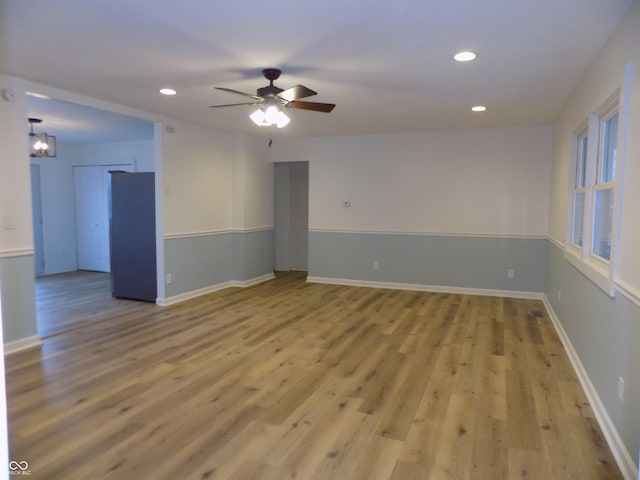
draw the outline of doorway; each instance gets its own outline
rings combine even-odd
[[[48,127],[47,131],[58,139],[57,158],[31,158],[33,215],[36,268],[35,292],[38,335],[42,338],[69,330],[138,308],[142,302],[113,299],[110,277],[111,263],[109,217],[109,204],[110,170],[152,172],[156,171],[155,137],[154,124],[149,121],[59,100],[41,98],[29,95],[27,99],[30,116],[41,118]]]
[[[274,219],[275,241],[275,271],[308,271],[308,218],[309,196],[309,162],[293,162],[291,163],[276,163],[274,167]]]

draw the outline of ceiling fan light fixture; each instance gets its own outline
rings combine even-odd
[[[272,106],[267,107],[265,111],[265,117],[267,122],[271,125],[278,123],[279,118],[281,113],[278,108],[274,105],[270,105]]]
[[[290,120],[288,116],[283,113],[277,106],[271,105],[265,109],[263,108],[258,109],[249,116],[254,123],[259,126],[270,126],[275,125],[279,128],[282,128],[289,124]]]
[[[290,118],[285,114],[281,111],[279,111],[279,117],[277,123],[276,121],[277,128],[282,128],[286,126],[290,123]]]
[[[258,109],[252,113],[249,117],[256,125],[261,126],[264,124],[265,120],[265,115],[262,109]]]
[[[279,78],[281,71],[275,68],[265,68],[262,75],[269,81],[269,85],[258,89],[256,95],[224,87],[213,87],[220,90],[252,99],[241,103],[211,105],[210,108],[231,107],[242,105],[261,105],[258,109],[248,116],[257,126],[270,126],[275,125],[280,129],[290,124],[290,118],[283,112],[283,108],[293,108],[312,111],[330,113],[336,105],[334,104],[304,101],[299,100],[318,94],[316,92],[302,85],[296,85],[288,89],[284,90],[274,85],[273,81]]]

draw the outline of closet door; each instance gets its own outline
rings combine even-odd
[[[106,207],[103,189],[102,166],[73,166],[74,180],[77,253],[78,270],[109,271],[109,262],[108,223],[105,215]]]
[[[108,165],[73,166],[75,201],[77,256],[78,269],[105,272],[110,272],[110,233],[109,229],[110,209],[110,170],[133,171],[133,164],[112,164]]]

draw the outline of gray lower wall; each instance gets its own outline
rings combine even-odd
[[[165,273],[171,273],[172,283],[166,286],[165,294],[167,298],[205,288],[231,280],[233,267],[232,256],[233,245],[231,233],[175,238],[165,240]]]
[[[246,281],[272,273],[274,266],[274,231],[270,229],[246,232],[233,232],[233,280],[240,281]]]
[[[273,230],[257,230],[259,231],[225,233],[165,239],[165,272],[172,274],[172,283],[166,286],[166,298],[203,289],[229,281],[246,281],[271,273],[273,269]]]
[[[32,254],[12,257],[0,257],[0,289],[2,305],[2,315],[3,337],[4,343],[15,341],[37,335],[37,327],[35,301],[35,287],[34,258]]]
[[[640,424],[640,339],[640,308],[620,293],[612,299],[564,259],[563,250],[549,241],[549,250],[545,294],[568,337],[609,416],[631,456],[635,459],[639,448]],[[618,377],[623,377],[625,382],[625,394],[624,403],[619,402],[618,397]],[[560,300],[557,291],[561,291]]]
[[[309,235],[309,275],[315,277],[412,284],[445,287],[534,292],[544,292],[547,245],[547,239],[424,235],[322,232],[311,231]],[[507,278],[507,269],[515,269],[515,278]],[[373,261],[379,261],[380,270],[373,270]]]

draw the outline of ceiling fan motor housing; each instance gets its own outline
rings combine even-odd
[[[278,79],[281,74],[281,70],[274,68],[265,68],[262,72],[264,77],[270,81],[270,85],[257,90],[257,95],[263,97],[273,97],[284,90],[273,85],[273,81]]]
[[[257,89],[257,96],[264,97],[273,97],[284,90],[278,87],[271,85]]]
[[[271,82],[279,78],[281,74],[281,70],[274,68],[266,68],[262,70],[262,72],[264,77]]]

